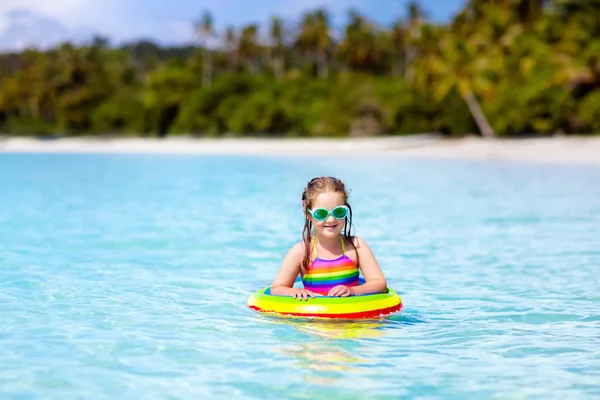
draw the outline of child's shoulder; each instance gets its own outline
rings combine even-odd
[[[299,257],[302,257],[304,254],[306,246],[304,242],[300,241],[296,243],[289,249],[289,253]]]
[[[349,242],[357,249],[361,247],[367,246],[366,241],[362,238],[358,236],[350,236],[346,242]]]

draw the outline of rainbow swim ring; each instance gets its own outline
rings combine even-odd
[[[298,300],[288,296],[271,295],[269,286],[252,294],[247,301],[248,307],[260,312],[281,314],[286,316],[337,319],[369,319],[388,315],[400,311],[403,305],[400,296],[393,290],[388,288],[387,292],[374,294],[352,296],[343,298],[339,297],[319,296],[305,300]],[[298,277],[294,287],[303,287]],[[361,285],[365,280],[361,278]]]

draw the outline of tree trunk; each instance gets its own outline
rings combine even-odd
[[[245,60],[246,69],[250,74],[254,75],[258,73],[260,68],[260,65],[259,60],[253,57],[247,56],[246,55]]]
[[[275,75],[278,80],[282,80],[284,76],[284,64],[283,55],[277,54],[278,55],[274,55],[272,60],[273,68]]]
[[[31,116],[35,119],[39,119],[40,113],[40,103],[39,96],[35,95],[37,96],[31,96],[29,100],[29,111]]]
[[[326,56],[323,51],[318,51],[317,54],[317,70],[319,78],[327,78],[328,74],[328,68],[327,63]]]
[[[463,96],[464,101],[466,102],[473,117],[483,137],[490,138],[495,136],[495,134],[485,115],[482,110],[476,98],[473,93],[470,91]]]
[[[414,77],[414,72],[413,65],[416,58],[416,49],[412,46],[408,46],[406,52],[404,71],[405,81],[408,82],[412,81]]]
[[[212,61],[210,52],[205,48],[203,50],[203,57],[202,64],[203,74],[202,78],[203,86],[208,86],[211,84],[212,74]]]
[[[405,70],[405,59],[399,58],[401,57],[396,57],[393,64],[392,71],[393,75],[397,77],[400,77],[405,75],[404,68]]]
[[[238,60],[238,54],[237,50],[231,50],[229,54],[229,68],[230,72],[237,72],[239,63]]]

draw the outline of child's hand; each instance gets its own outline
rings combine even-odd
[[[339,285],[334,287],[329,291],[328,296],[345,297],[351,296],[351,292],[350,288],[344,285]]]
[[[309,296],[314,299],[315,295],[316,294],[311,291],[306,289],[296,289],[295,293],[293,294],[293,298],[297,298],[299,300],[307,300]]]

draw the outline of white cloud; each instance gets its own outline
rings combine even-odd
[[[77,29],[83,27],[97,27],[110,20],[110,18],[119,12],[121,2],[118,0],[99,0],[95,1],[89,0],[0,0],[0,18],[13,10],[26,10],[40,16],[51,18],[56,20],[69,29]]]
[[[4,14],[1,20],[2,22],[0,33],[0,50],[18,50],[28,46],[45,47],[53,45],[69,38],[69,33],[62,24],[55,19],[47,17],[39,16],[27,11],[11,11]]]
[[[12,10],[28,10],[33,11],[38,14],[63,20],[67,20],[71,12],[78,9],[85,3],[89,3],[89,0],[54,0],[50,1],[44,0],[3,0],[0,4],[0,15],[5,14]]]
[[[78,41],[89,39],[95,33],[109,35],[109,22],[115,13],[119,12],[119,0],[104,0],[100,1],[84,0],[0,0],[0,51],[19,49],[27,46],[46,47],[55,45],[65,40]]]

